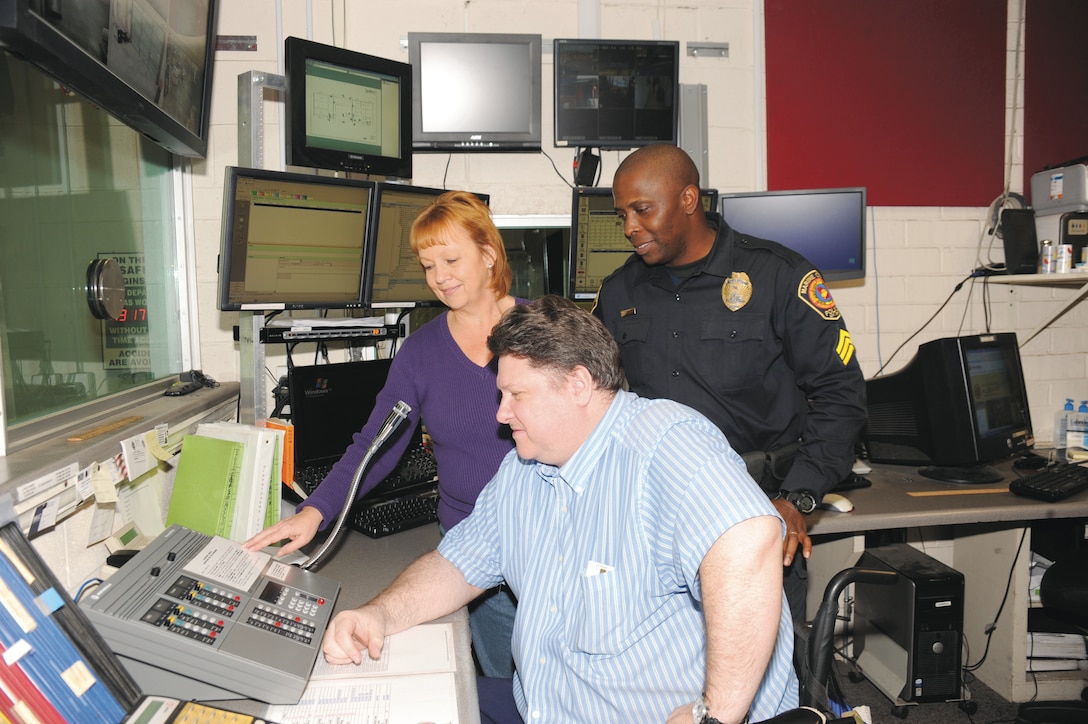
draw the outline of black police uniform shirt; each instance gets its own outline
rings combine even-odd
[[[778,243],[734,232],[717,214],[708,214],[708,221],[718,232],[711,252],[687,279],[664,265],[649,266],[634,254],[602,284],[593,310],[617,340],[630,389],[645,397],[673,399],[699,410],[719,426],[738,453],[773,449],[801,438],[803,445],[781,487],[785,490],[809,488],[821,495],[847,476],[854,461],[854,444],[866,417],[864,380],[848,330],[821,276],[804,257]]]

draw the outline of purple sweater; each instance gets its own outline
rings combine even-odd
[[[409,445],[411,435],[406,434],[415,428],[421,416],[432,440],[438,471],[440,497],[438,515],[440,523],[447,531],[471,512],[478,494],[496,471],[502,458],[514,447],[509,430],[496,420],[499,398],[496,384],[497,364],[495,359],[481,368],[466,357],[450,334],[447,321],[448,312],[444,312],[404,339],[391,364],[386,384],[377,397],[374,409],[362,430],[354,434],[352,443],[317,489],[298,507],[313,506],[323,515],[322,530],[338,517],[357,467],[383,421],[399,399],[413,409],[392,441],[387,443],[371,461],[359,490],[360,497],[372,489],[392,471]]]

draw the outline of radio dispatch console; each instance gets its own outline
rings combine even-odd
[[[185,699],[210,700],[250,698],[273,704],[297,704],[313,667],[340,588],[338,581],[278,561],[268,554],[245,551],[238,543],[175,525],[165,531],[103,583],[79,601],[80,606],[144,692]]]

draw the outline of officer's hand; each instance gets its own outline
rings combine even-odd
[[[797,509],[793,504],[783,498],[779,498],[772,501],[776,509],[785,521],[787,531],[783,541],[784,560],[783,565],[787,566],[791,565],[799,548],[802,555],[806,559],[810,557],[812,548],[812,541],[807,532],[807,520]]]

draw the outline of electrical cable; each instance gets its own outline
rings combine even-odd
[[[886,362],[879,368],[874,377],[879,377],[885,368],[894,358],[903,347],[928,326],[947,305],[953,297],[973,275],[970,275],[962,280],[955,286],[953,290],[932,316],[918,329],[899,345]]]
[[[988,652],[992,637],[993,632],[996,628],[1011,589],[1012,581],[1016,568],[1016,564],[1025,541],[1028,529],[1025,527],[1022,532],[1018,546],[1011,563],[1007,579],[1005,590],[993,621],[990,623],[985,632],[986,638],[986,644],[982,654],[979,660],[973,664],[966,664],[962,667],[964,671],[974,671],[980,668],[987,658]]]
[[[574,184],[567,180],[559,170],[555,162],[550,155],[546,152],[542,150],[540,153],[548,159],[553,169],[558,177],[571,188],[574,189]]]
[[[86,591],[90,587],[103,583],[103,579],[98,577],[89,579],[82,584],[77,591],[76,595],[72,599],[78,603],[81,597]]]

